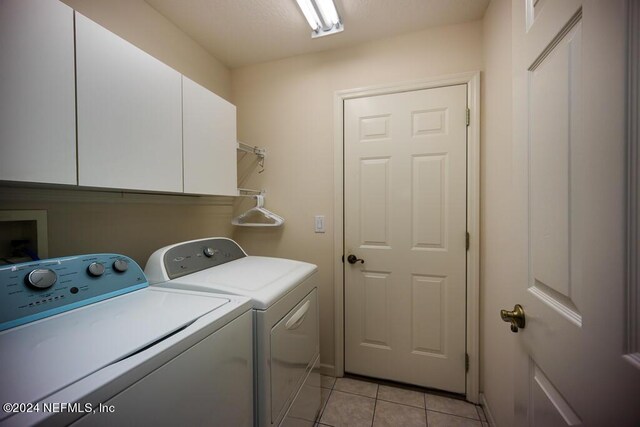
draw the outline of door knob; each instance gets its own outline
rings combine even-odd
[[[500,316],[502,320],[511,324],[510,327],[512,332],[517,333],[519,329],[523,329],[525,326],[525,313],[522,306],[520,304],[516,304],[513,311],[504,310],[504,309],[500,311]]]
[[[364,263],[364,260],[362,259],[357,258],[357,256],[350,254],[349,256],[348,254],[347,260],[350,264],[354,264],[358,262],[363,263]]]

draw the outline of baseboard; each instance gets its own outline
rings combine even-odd
[[[480,393],[480,403],[484,410],[487,420],[488,424],[489,423],[490,427],[497,427],[491,411],[485,396],[483,393]]]
[[[321,363],[320,366],[320,371],[322,375],[330,376],[335,377],[335,366],[333,365],[325,364]]]

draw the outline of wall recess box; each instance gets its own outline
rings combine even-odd
[[[5,264],[25,262],[31,261],[32,257],[29,252],[42,260],[48,257],[47,210],[0,210],[0,265]],[[20,244],[24,245],[23,254],[17,254],[15,250],[20,250],[15,244]]]

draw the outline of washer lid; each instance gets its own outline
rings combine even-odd
[[[200,317],[228,303],[228,299],[163,291],[159,289],[147,288],[15,328],[0,333],[0,377],[2,382],[0,397],[0,402],[37,402],[49,395],[105,367],[121,360],[157,342],[192,323]]]
[[[316,271],[318,266],[309,263],[287,259],[253,256],[249,256],[215,267],[181,277],[161,284],[165,286],[194,290],[223,293],[250,297],[253,301],[254,308],[265,309],[275,302]]]

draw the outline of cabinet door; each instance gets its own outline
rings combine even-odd
[[[74,52],[73,31],[73,9],[55,0],[1,0],[0,5],[0,88],[2,106],[0,110],[0,180],[23,181],[62,184],[77,184],[76,165]]]
[[[236,114],[236,107],[232,104],[187,78],[183,76],[183,114],[184,174],[184,193],[219,195],[237,195]]]
[[[76,35],[79,184],[85,186],[157,191],[182,192],[182,137],[181,74],[83,16],[76,12]]]

